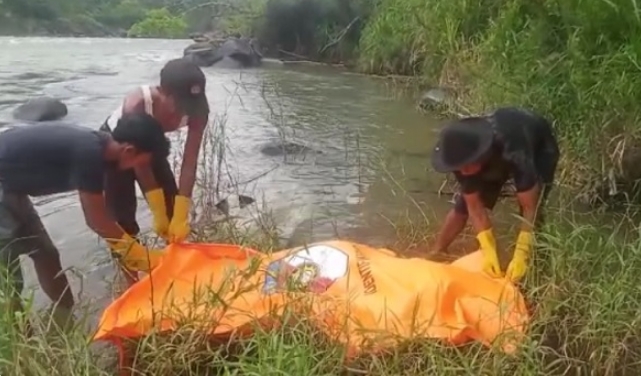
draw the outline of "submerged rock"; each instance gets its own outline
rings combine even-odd
[[[13,116],[16,120],[31,121],[49,121],[58,120],[66,116],[68,112],[66,105],[57,99],[49,97],[40,97],[32,99],[16,108],[13,112]]]
[[[430,111],[438,110],[449,103],[454,97],[454,92],[449,89],[441,87],[437,87],[430,89],[423,94],[419,100],[418,106],[423,110]]]
[[[297,143],[285,141],[278,141],[267,144],[261,147],[260,151],[265,155],[270,156],[281,156],[295,154],[301,154],[312,153],[321,154],[322,152]]]
[[[255,199],[249,196],[238,194],[240,195],[235,195],[225,198],[218,202],[215,206],[219,211],[227,216],[231,215],[230,214],[231,208],[230,201],[230,197],[237,199],[236,206],[237,204],[238,209],[242,209],[254,203]]]

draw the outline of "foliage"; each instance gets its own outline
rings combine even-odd
[[[215,28],[220,29],[224,34],[231,35],[238,34],[247,36],[250,35],[255,35],[260,32],[261,18],[265,14],[267,2],[264,0],[245,0],[234,2],[234,8],[229,8],[220,13],[225,15],[221,18]]]
[[[600,182],[619,162],[610,156],[615,144],[608,145],[615,136],[636,137],[641,119],[641,110],[638,105],[641,99],[640,72],[641,39],[636,37],[641,31],[641,12],[636,1],[620,0],[607,1],[557,0],[532,1],[514,0],[492,0],[447,2],[438,0],[382,0],[373,18],[364,31],[360,46],[362,68],[369,72],[425,75],[436,82],[457,88],[465,105],[475,112],[485,111],[500,105],[523,105],[539,111],[553,119],[563,142],[564,157],[566,169],[563,176],[582,189],[592,189],[590,182]]]
[[[262,46],[275,50],[281,50],[312,58],[322,58],[326,60],[343,60],[350,57],[354,53],[360,37],[360,30],[368,15],[371,3],[361,0],[268,0],[265,8],[265,12],[258,36]]]
[[[109,26],[121,28],[127,30],[133,25],[144,18],[146,14],[145,8],[137,0],[124,0],[114,5],[104,7],[95,13],[96,20]]]
[[[75,35],[80,28],[90,35],[99,35],[118,34],[129,29],[136,23],[143,20],[150,10],[165,9],[175,17],[185,17],[189,22],[189,30],[210,31],[217,24],[211,20],[226,20],[228,14],[235,24],[243,23],[248,24],[245,20],[254,18],[261,12],[260,6],[264,4],[264,0],[244,0],[240,1],[224,0],[214,2],[207,0],[23,0],[1,0],[0,5],[0,32],[7,33],[15,32],[21,34],[29,33],[33,28],[25,25],[37,24],[38,29],[48,30],[52,34],[65,33],[65,29]],[[252,11],[253,16],[249,19],[247,9]],[[105,27],[96,27],[95,22]],[[92,17],[94,23],[87,21]],[[77,19],[83,21],[76,24]],[[86,25],[90,25],[87,30]]]
[[[166,8],[150,10],[144,19],[136,23],[129,29],[128,36],[132,37],[176,38],[185,37],[187,28],[187,25],[182,17],[172,15]]]

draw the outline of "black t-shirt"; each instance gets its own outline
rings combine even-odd
[[[55,122],[46,124],[22,125],[0,133],[0,181],[5,191],[36,196],[60,193],[76,190],[97,193],[103,192],[104,175],[107,165],[104,159],[104,151],[109,136],[101,132],[61,122]]]
[[[512,108],[502,108],[486,116],[494,128],[495,139],[490,158],[478,174],[464,176],[457,172],[455,174],[463,193],[473,193],[481,190],[489,185],[495,186],[504,184],[511,176],[514,182],[517,193],[529,190],[538,182],[551,183],[559,154],[557,143],[550,123],[543,117],[522,109]]]

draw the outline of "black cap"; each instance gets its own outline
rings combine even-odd
[[[494,139],[494,135],[492,125],[487,119],[479,117],[475,117],[458,120],[447,124],[441,131],[436,145],[433,151],[431,160],[433,168],[438,172],[446,173],[460,170],[464,166],[478,161],[492,146]]]
[[[201,69],[196,64],[189,60],[182,58],[168,61],[160,73],[160,84],[161,88],[175,98],[177,106],[182,112],[188,116],[206,116],[209,112],[208,100],[205,93],[206,81],[205,76]]]

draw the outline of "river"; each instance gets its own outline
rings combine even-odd
[[[205,69],[213,123],[224,137],[225,160],[221,174],[228,188],[221,197],[237,190],[258,200],[256,207],[269,209],[290,246],[305,241],[343,237],[382,246],[398,229],[388,223],[421,206],[427,221],[434,223],[450,206],[446,199],[435,195],[443,177],[429,172],[429,152],[434,140],[437,121],[416,111],[414,98],[394,98],[385,81],[318,66],[267,64],[259,69],[245,70]],[[11,122],[11,111],[19,104],[34,96],[49,95],[64,100],[69,110],[67,120],[95,129],[120,103],[125,93],[139,85],[158,83],[160,69],[167,60],[180,56],[189,41],[64,38],[0,38],[0,122]],[[76,194],[67,194],[33,200],[45,225],[61,252],[63,266],[74,269],[69,273],[75,294],[83,299],[105,295],[106,281],[114,274],[110,264],[102,262],[106,253],[97,236],[86,227]],[[271,157],[261,153],[261,146],[282,140],[304,144],[315,151],[299,155]],[[139,218],[142,225],[149,227],[149,211],[140,196]],[[29,287],[37,285],[30,262],[23,262]],[[36,289],[36,301],[47,302],[43,294]],[[252,208],[236,210],[246,216]],[[212,150],[204,150],[205,159],[211,156]],[[208,166],[209,174],[217,166]]]

